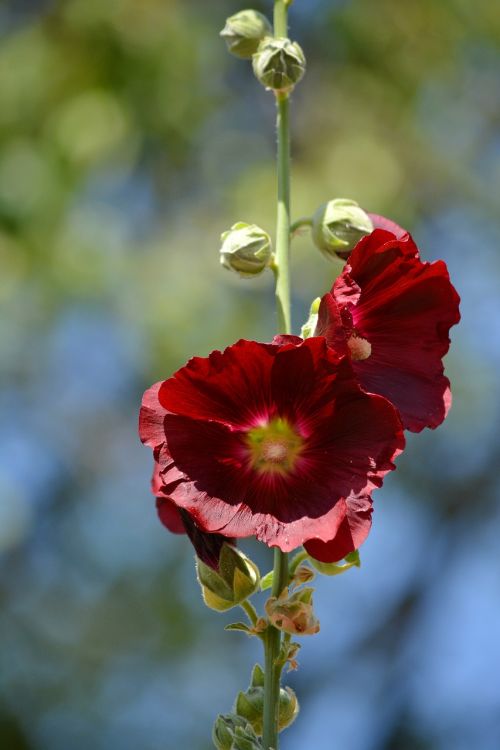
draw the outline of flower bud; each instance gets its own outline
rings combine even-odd
[[[237,697],[234,710],[238,715],[246,720],[250,724],[257,735],[261,735],[263,731],[264,686],[251,687],[245,692],[240,691]],[[292,689],[288,688],[280,688],[279,699],[279,716],[278,725],[280,731],[290,725],[295,719],[299,710],[299,705],[295,694]]]
[[[302,79],[306,69],[306,61],[303,51],[297,43],[285,38],[265,38],[260,44],[257,51],[253,57],[253,70],[258,80],[266,87],[275,91],[288,92]]]
[[[256,51],[262,39],[267,36],[273,33],[272,27],[268,19],[260,12],[253,10],[243,10],[228,18],[224,28],[219,35],[225,39],[229,52],[240,58],[246,59],[250,59]]]
[[[295,635],[307,635],[319,632],[320,626],[318,621],[313,612],[312,599],[313,589],[308,586],[289,595],[288,590],[286,588],[278,598],[272,597],[266,602],[265,609],[271,623],[275,627],[287,633]]]
[[[231,714],[226,715],[218,715],[214,724],[212,732],[212,739],[217,750],[230,750],[233,746],[234,732],[237,727],[245,728],[247,724],[244,718]]]
[[[242,277],[250,277],[260,274],[271,262],[273,257],[271,239],[269,234],[256,225],[251,225],[240,221],[221,235],[222,245],[220,252],[220,262],[225,268],[236,271]]]
[[[301,337],[305,339],[313,336],[318,322],[318,314],[321,301],[321,297],[317,297],[312,303],[310,308],[309,317],[305,324],[301,328]]]
[[[237,714],[245,719],[250,723],[254,730],[258,735],[262,735],[263,725],[264,687],[251,687],[245,692],[239,691],[235,704],[234,709]]]
[[[212,739],[217,750],[261,750],[262,747],[254,731],[249,723],[243,718],[234,714],[218,715],[215,722],[212,733]]]
[[[313,240],[318,248],[328,257],[338,257],[346,261],[351,252],[362,237],[371,233],[374,228],[372,221],[366,212],[362,210],[356,202],[348,199],[334,199],[322,205],[316,212],[313,217],[312,234]]]
[[[224,543],[221,550],[219,560],[219,569],[216,571],[197,558],[197,571],[198,579],[202,589],[203,598],[207,606],[217,611],[225,611],[241,603],[258,590],[260,577],[258,568],[245,554],[231,545]]]
[[[279,729],[280,731],[291,725],[298,715],[299,709],[299,704],[296,696],[293,690],[290,687],[280,688],[279,709]]]

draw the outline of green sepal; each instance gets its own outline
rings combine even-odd
[[[272,570],[269,572],[261,578],[260,585],[261,590],[264,591],[271,588],[273,583],[273,581],[274,571]]]
[[[264,687],[265,677],[264,672],[262,668],[259,664],[255,664],[252,671],[251,680],[251,687]]]
[[[345,556],[345,563],[324,563],[313,558],[314,557],[309,557],[309,562],[315,567],[317,571],[324,575],[331,576],[339,575],[354,567],[360,567],[361,563],[359,553],[357,550]]]
[[[232,631],[240,631],[244,632],[249,635],[254,635],[251,630],[250,626],[243,622],[235,622],[237,623],[232,623],[225,626],[223,630]]]

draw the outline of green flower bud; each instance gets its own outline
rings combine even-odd
[[[236,713],[250,724],[257,735],[262,735],[263,725],[264,686],[251,687],[245,692],[240,691],[237,697],[234,709]],[[290,725],[295,719],[299,710],[298,702],[295,694],[291,688],[280,688],[279,701],[279,727],[280,731]]]
[[[299,712],[299,704],[296,696],[293,690],[290,687],[280,688],[279,709],[279,729],[280,731],[291,725],[296,718]]]
[[[318,319],[318,314],[321,301],[321,297],[317,297],[312,303],[310,309],[309,317],[305,324],[301,328],[301,336],[305,339],[311,337],[314,333],[317,325]]]
[[[242,718],[229,713],[228,715],[218,715],[214,724],[212,732],[212,739],[217,750],[231,750],[233,746],[234,734],[237,727],[246,728],[247,722]]]
[[[219,559],[219,568],[218,572],[197,558],[197,574],[205,603],[210,608],[221,612],[228,610],[244,601],[259,589],[260,575],[257,566],[242,552],[226,542],[222,547]]]
[[[218,715],[215,722],[212,733],[212,739],[217,750],[262,750],[262,746],[250,724],[243,718],[234,714]]]
[[[227,19],[224,29],[220,32],[220,36],[225,39],[229,52],[240,58],[246,59],[250,59],[257,49],[261,40],[273,33],[271,24],[267,18],[260,12],[253,10],[243,10]]]
[[[237,696],[234,709],[237,714],[245,719],[250,723],[254,730],[258,735],[262,735],[263,727],[264,687],[251,687],[245,692],[240,691]]]
[[[221,234],[222,246],[220,252],[220,262],[225,268],[236,271],[240,276],[249,278],[259,274],[270,265],[273,257],[271,239],[269,234],[255,224],[252,225],[242,222],[233,225],[231,229]]]
[[[348,199],[334,199],[322,205],[313,216],[312,235],[316,246],[328,257],[337,257],[346,260],[351,252],[362,237],[369,234],[373,231],[373,224],[366,212],[362,210],[356,202]]]
[[[257,51],[253,57],[253,70],[258,80],[266,87],[275,91],[288,92],[302,79],[306,69],[306,59],[300,46],[286,38],[266,38],[260,44]]]

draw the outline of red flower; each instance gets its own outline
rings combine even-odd
[[[397,240],[392,233],[378,229],[361,240],[353,251],[342,273],[321,303],[315,335],[324,335],[337,352],[349,350],[356,375],[364,391],[382,395],[392,402],[399,411],[405,428],[417,432],[427,426],[435,429],[444,419],[451,404],[449,382],[443,373],[442,359],[449,347],[449,328],[459,321],[459,297],[451,283],[445,263],[441,261],[430,263],[420,261],[417,247],[407,233]]]
[[[193,358],[170,379],[149,389],[144,397],[140,423],[141,440],[153,448],[158,465],[162,493],[178,508],[187,512],[200,531],[238,538],[254,535],[267,544],[288,551],[307,542],[328,556],[328,562],[342,558],[365,538],[370,526],[372,488],[382,485],[383,476],[394,467],[392,461],[405,445],[400,420],[392,405],[379,396],[364,393],[357,383],[348,359],[329,348],[323,338],[278,337],[271,345],[242,340],[222,352],[215,351],[207,358]]]

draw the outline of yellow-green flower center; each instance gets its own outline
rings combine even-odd
[[[286,474],[293,469],[297,458],[301,451],[304,443],[303,439],[287,421],[281,418],[275,418],[267,424],[253,428],[247,433],[247,442],[250,452],[250,461],[252,468],[262,472]]]

